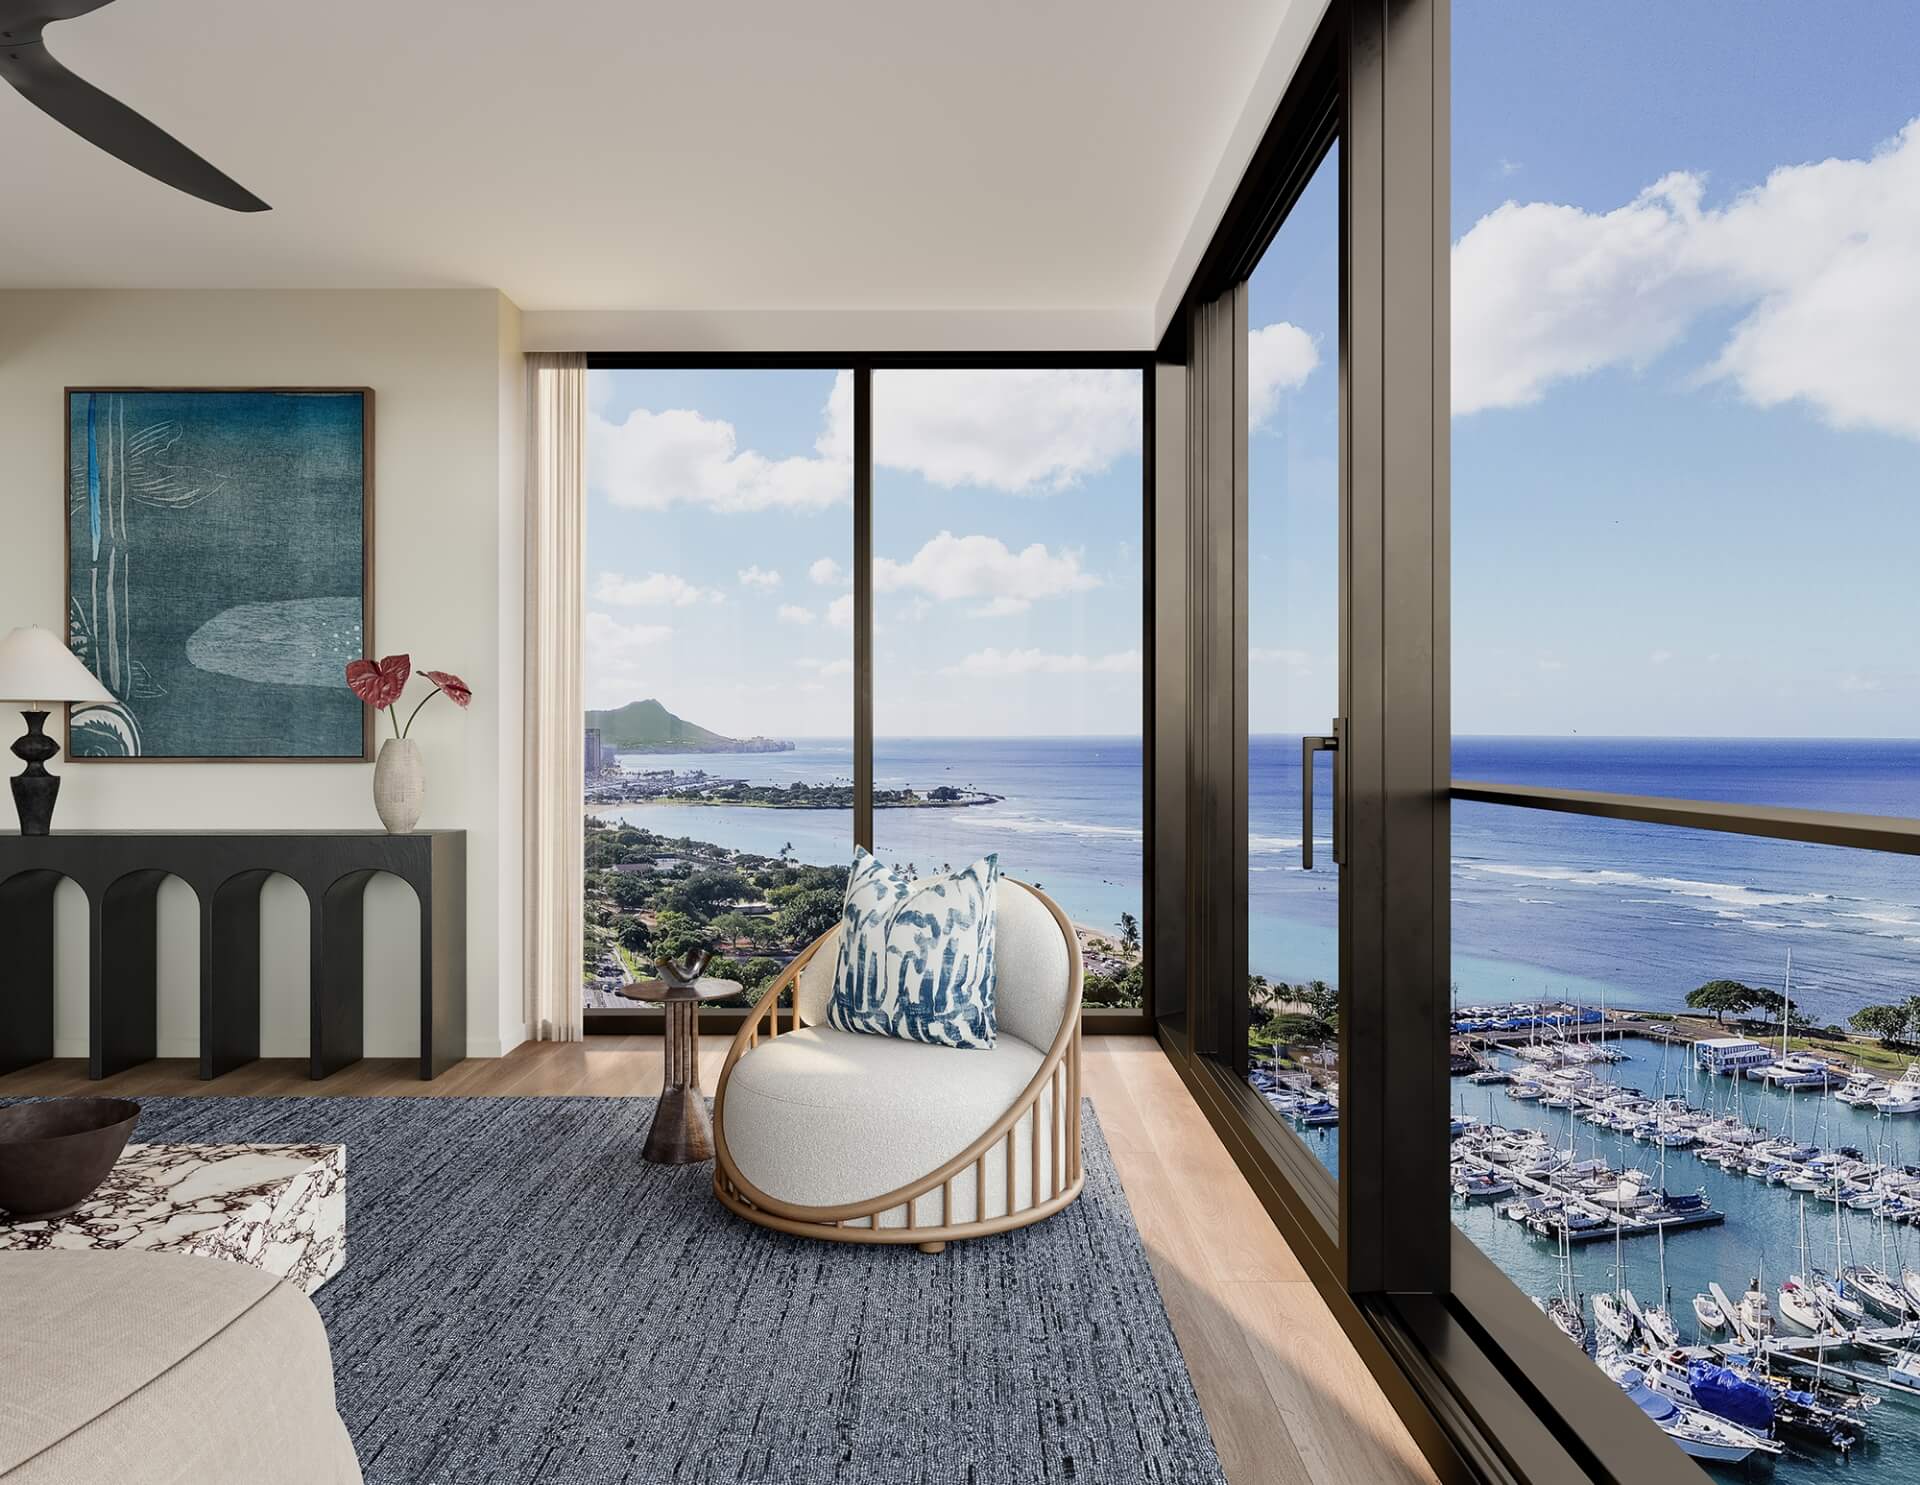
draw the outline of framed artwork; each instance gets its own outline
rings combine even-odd
[[[69,707],[68,755],[71,760],[361,761],[373,757],[372,713],[344,685],[346,662],[372,652],[373,504],[373,392],[364,388],[68,388],[66,392],[66,536],[69,644],[115,697],[114,704]]]

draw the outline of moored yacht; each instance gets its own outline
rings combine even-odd
[[[1886,1115],[1902,1115],[1920,1112],[1920,1062],[1912,1063],[1901,1079],[1890,1087],[1885,1095],[1875,1101],[1873,1107],[1880,1113]]]
[[[1621,1358],[1605,1368],[1632,1401],[1686,1453],[1696,1459],[1728,1463],[1741,1463],[1756,1453],[1780,1454],[1781,1445],[1727,1420],[1683,1404],[1648,1385],[1644,1372]]]

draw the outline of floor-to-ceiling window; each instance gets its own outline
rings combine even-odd
[[[1078,928],[1089,1010],[1133,1012],[1145,1006],[1145,395],[1137,357],[1066,366],[800,366],[769,357],[684,367],[638,358],[611,358],[591,371],[584,675],[587,838],[584,991],[591,1024],[610,1029],[635,1008],[618,989],[700,946],[720,956],[709,972],[739,980],[752,1000],[802,947],[836,922],[855,840],[925,873],[997,853],[1004,871],[1047,890]]]
[[[1319,162],[1247,281],[1247,478],[1247,1078],[1331,1171],[1338,1169],[1339,1121],[1338,869],[1333,840],[1333,752],[1313,744],[1331,736],[1339,713],[1340,457],[1339,313],[1340,309],[1339,148],[1336,142]]]
[[[1138,369],[882,369],[873,375],[874,850],[927,871],[956,868],[994,851],[1003,871],[1042,888],[1059,903],[1080,936],[1090,1008],[1137,1007],[1143,1003],[1143,384]]]
[[[837,921],[853,842],[852,375],[848,371],[755,369],[591,370],[584,638],[586,866],[584,997],[596,1013],[632,1007],[616,989],[650,973],[656,956],[681,957],[702,946],[721,957],[711,972],[738,980],[751,998],[806,944]]]
[[[1770,1459],[1775,1481],[1905,1479],[1920,1465],[1920,1408],[1889,1372],[1920,1309],[1919,1109],[1912,988],[1920,967],[1920,754],[1912,554],[1920,548],[1920,88],[1920,15],[1906,5],[1717,7],[1630,3],[1567,12],[1454,0],[1452,109],[1453,706],[1458,794],[1453,816],[1454,1222],[1614,1378],[1679,1436],[1699,1409],[1719,1459]],[[1674,1344],[1732,1349],[1734,1379],[1668,1355]]]

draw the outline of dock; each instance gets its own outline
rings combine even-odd
[[[1497,1174],[1532,1195],[1549,1196],[1559,1199],[1564,1206],[1601,1220],[1601,1225],[1567,1232],[1567,1241],[1574,1246],[1597,1241],[1644,1236],[1664,1232],[1668,1234],[1718,1225],[1725,1221],[1725,1213],[1712,1209],[1654,1217],[1640,1213],[1620,1211],[1555,1185],[1551,1181],[1523,1174],[1477,1154],[1463,1153],[1458,1160],[1472,1170]],[[1528,1228],[1541,1236],[1530,1220]]]
[[[1863,1349],[1896,1350],[1920,1338],[1920,1321],[1907,1324],[1857,1328],[1838,1335],[1774,1336],[1767,1338],[1764,1345],[1767,1352],[1796,1360],[1851,1348]]]

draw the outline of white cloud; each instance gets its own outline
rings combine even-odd
[[[738,581],[745,586],[773,589],[781,585],[782,579],[779,570],[765,570],[755,565],[738,571]]]
[[[1658,649],[1651,653],[1649,658],[1651,664],[1658,666],[1668,664],[1674,657],[1673,651],[1666,649]]]
[[[915,370],[884,371],[875,376],[873,427],[876,464],[915,473],[939,486],[977,485],[1017,493],[1066,489],[1141,449],[1142,397],[1140,373],[1126,370]]]
[[[822,557],[811,564],[808,569],[809,579],[815,584],[829,586],[841,584],[845,579],[839,564],[832,557]]]
[[[851,628],[853,621],[854,598],[850,592],[835,599],[828,605],[827,614],[828,622],[834,627],[842,629]]]
[[[1280,664],[1299,671],[1307,671],[1312,669],[1312,658],[1307,650],[1296,648],[1262,648],[1256,647],[1249,650],[1249,662],[1255,664]]]
[[[876,592],[914,591],[937,600],[973,598],[990,600],[974,612],[1000,616],[1023,612],[1032,601],[1099,587],[1100,578],[1082,570],[1077,552],[1051,552],[1044,544],[1034,543],[1015,553],[998,539],[978,534],[959,538],[944,530],[905,562],[876,557],[872,577]]]
[[[1558,382],[1612,366],[1645,367],[1716,307],[1743,314],[1698,379],[1729,381],[1746,400],[1763,407],[1802,401],[1830,423],[1920,437],[1920,274],[1920,118],[1871,156],[1783,166],[1723,207],[1704,208],[1705,179],[1685,171],[1667,175],[1626,205],[1600,214],[1565,205],[1507,203],[1479,221],[1453,248],[1453,409],[1458,413],[1531,404]]]
[[[814,657],[804,657],[795,662],[800,668],[814,672],[823,677],[833,677],[851,675],[853,668],[853,661],[849,658],[842,658],[829,661]]]
[[[1142,434],[1141,374],[1127,370],[890,370],[876,378],[874,429],[876,466],[912,472],[940,486],[976,485],[1015,493],[1065,489],[1140,450]],[[852,487],[852,378],[843,372],[834,378],[812,454],[772,457],[741,446],[734,424],[687,409],[635,409],[617,423],[595,408],[589,415],[589,466],[594,485],[618,506],[655,510],[686,502],[735,513],[770,509],[821,510],[849,501]]]
[[[1837,683],[1840,690],[1853,693],[1877,692],[1882,689],[1882,682],[1878,677],[1856,673],[1848,673],[1841,676]]]
[[[824,411],[825,426],[813,454],[773,458],[740,446],[734,425],[688,409],[634,410],[618,424],[595,413],[589,417],[589,467],[594,484],[617,506],[659,510],[680,502],[735,512],[781,508],[818,511],[850,500],[852,489],[850,387],[843,393],[839,377]]]
[[[1263,425],[1277,409],[1281,395],[1302,385],[1319,364],[1319,353],[1315,341],[1306,331],[1288,322],[1282,321],[1252,330],[1248,338],[1248,427],[1256,429]]]
[[[781,604],[777,611],[777,616],[781,622],[790,624],[809,625],[815,621],[815,614],[810,610],[801,606],[790,604]]]
[[[674,633],[665,625],[624,625],[605,613],[589,611],[583,617],[584,685],[587,708],[613,708],[655,693],[660,670],[656,649]]]
[[[718,590],[699,587],[674,574],[655,572],[639,578],[605,571],[599,574],[594,593],[595,600],[622,606],[661,606],[684,607],[703,602],[724,602],[724,594]]]
[[[1538,669],[1544,672],[1557,672],[1566,669],[1565,662],[1557,657],[1549,656],[1541,656],[1536,663]]]
[[[1038,649],[1002,650],[990,647],[967,655],[958,664],[944,668],[947,673],[978,677],[1001,677],[1030,675],[1097,674],[1139,674],[1142,668],[1141,651],[1128,650],[1095,657],[1077,653],[1050,653]]]

